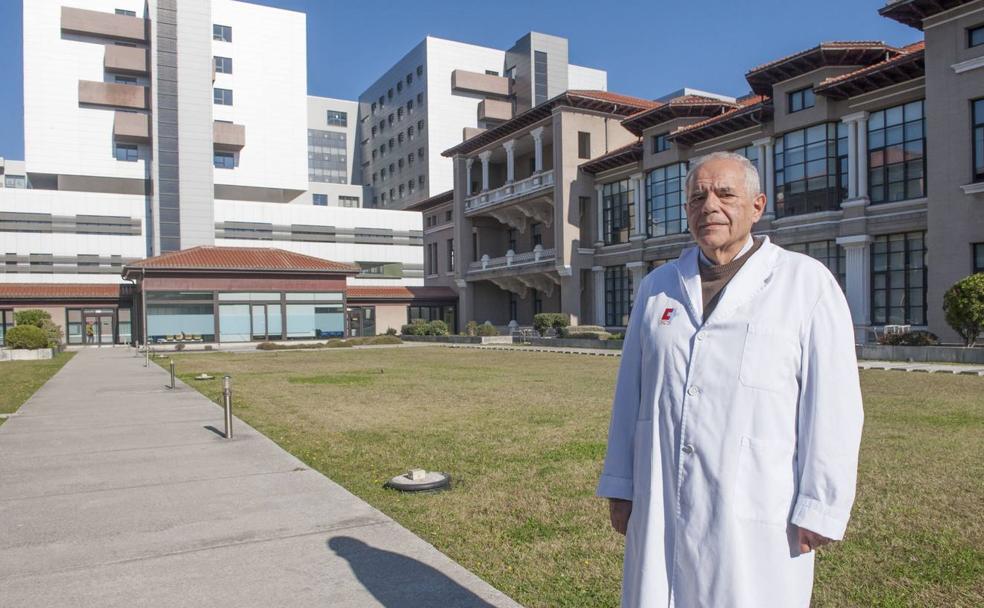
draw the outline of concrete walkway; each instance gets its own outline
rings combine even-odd
[[[509,599],[417,537],[237,420],[235,440],[227,441],[208,427],[222,427],[222,410],[187,386],[166,390],[167,373],[155,366],[148,368],[126,348],[82,351],[0,428],[0,604],[4,607],[207,607],[459,608],[519,607]]]

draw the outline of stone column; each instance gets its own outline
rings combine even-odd
[[[466,196],[472,196],[472,181],[471,176],[472,172],[472,168],[474,160],[473,158],[466,158],[465,161],[465,173],[466,177],[465,182]]]
[[[842,121],[846,126],[848,133],[848,189],[847,200],[855,200],[858,196],[858,163],[857,128],[857,120],[850,120],[846,116]]]
[[[604,230],[603,217],[604,213],[603,206],[603,189],[602,185],[595,185],[596,195],[596,238],[595,247],[598,248],[603,246],[605,241],[604,234]]]
[[[605,268],[601,266],[592,266],[593,278],[594,300],[594,317],[596,325],[604,327],[606,318],[605,312]]]
[[[837,244],[845,248],[846,266],[846,294],[855,329],[855,338],[858,343],[867,343],[867,329],[870,324],[870,311],[871,307],[870,296],[871,291],[870,260],[870,245],[873,239],[870,235],[842,236],[836,240]]]
[[[482,163],[482,191],[489,191],[489,164],[492,151],[487,150],[481,153],[479,156]]]
[[[507,160],[507,177],[506,179],[507,183],[511,183],[515,180],[514,150],[516,142],[515,140],[510,140],[503,143],[503,148],[505,149]]]
[[[542,136],[545,128],[541,126],[531,131],[530,133],[534,140],[534,172],[539,174],[543,169],[543,151]]]
[[[764,218],[769,219],[775,218],[775,188],[774,145],[771,137],[754,141],[753,144],[759,147],[759,161],[758,165],[762,181],[764,186],[763,191],[767,198],[767,206],[764,214]]]
[[[636,211],[636,219],[630,240],[643,240],[647,237],[646,220],[646,214],[645,185],[643,173],[638,173],[631,176],[631,180],[633,191],[634,203]]]
[[[630,273],[632,284],[632,301],[634,302],[637,294],[639,286],[646,274],[646,263],[642,261],[634,261],[626,263],[626,267]]]
[[[856,126],[857,130],[857,192],[858,198],[868,200],[868,151],[867,128],[868,112],[862,112]]]

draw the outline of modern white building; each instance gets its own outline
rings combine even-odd
[[[359,128],[362,182],[371,193],[367,206],[402,209],[453,187],[453,165],[441,153],[468,138],[497,125],[567,90],[607,90],[606,71],[569,64],[567,39],[531,31],[506,51],[428,36],[371,85],[359,98]]]

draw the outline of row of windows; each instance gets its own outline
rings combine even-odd
[[[384,204],[388,201],[394,201],[403,199],[413,194],[417,186],[423,188],[426,180],[424,174],[417,177],[416,183],[412,178],[405,185],[401,183],[397,186],[389,189],[387,197],[387,192],[382,192],[378,197],[374,197],[373,205]]]
[[[350,207],[355,208],[359,207],[359,198],[357,197],[340,195],[338,199],[340,207]],[[314,206],[328,206],[328,194],[313,193],[312,196],[312,202]]]
[[[402,122],[404,116],[408,116],[412,114],[414,109],[414,100],[408,100],[406,103],[406,113],[402,106],[394,113],[390,113],[386,120],[381,120],[378,124],[371,127],[370,134],[370,138],[374,139],[377,135],[381,135],[388,125],[391,129],[395,123]],[[423,93],[417,95],[417,104],[420,105],[423,103]],[[418,129],[423,129],[419,125],[424,121],[418,121]]]
[[[348,183],[347,133],[342,132],[308,129],[308,157],[309,181],[323,183]]]
[[[371,114],[375,115],[378,110],[381,110],[387,100],[392,100],[394,96],[394,88],[389,88],[385,97],[381,95],[378,99],[378,101],[371,104]],[[414,73],[408,73],[404,80],[397,81],[395,88],[397,94],[402,93],[405,81],[407,88],[414,82]],[[416,67],[416,75],[418,78],[423,76],[423,66],[421,65]]]
[[[389,175],[391,179],[398,171],[402,173],[404,166],[404,159],[400,158],[394,163],[390,163],[387,171],[387,167],[383,167],[377,172],[373,172],[371,176],[372,185],[376,185],[378,181],[385,181]],[[407,155],[406,160],[406,166],[411,167],[414,165],[416,159],[423,161],[425,154],[425,148],[421,147],[416,152],[416,154],[412,152]]]
[[[425,227],[433,227],[439,225],[440,219],[437,214],[433,214],[425,216]],[[444,218],[444,222],[451,222],[453,219],[453,210],[449,209],[445,211]]]
[[[419,133],[423,133],[425,121],[420,119],[417,124],[416,131],[413,125],[409,126],[405,134],[402,132],[398,133],[396,137],[389,138],[388,143],[383,143],[378,150],[373,148],[371,152],[371,159],[375,160],[386,155],[388,151],[392,151],[396,146],[402,146],[405,141],[412,141]]]
[[[438,243],[429,243],[426,245],[425,268],[425,275],[435,275],[440,272],[439,259]],[[453,272],[455,263],[453,239],[447,239],[446,244],[446,261],[445,266],[446,272]]]

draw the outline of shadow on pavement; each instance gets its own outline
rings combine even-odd
[[[432,608],[436,607],[461,608],[495,608],[493,606],[433,567],[401,554],[375,548],[357,539],[345,536],[330,538],[327,546],[338,555],[348,561],[359,582],[386,608]]]

